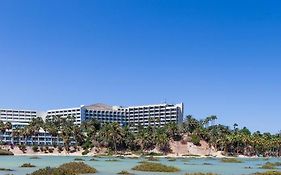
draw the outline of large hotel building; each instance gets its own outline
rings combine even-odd
[[[0,119],[4,122],[11,122],[14,129],[15,128],[19,128],[28,125],[32,118],[40,117],[44,120],[49,119],[55,116],[62,117],[66,117],[71,116],[75,118],[74,124],[80,125],[84,121],[91,119],[95,119],[101,122],[102,124],[107,123],[116,122],[123,126],[129,126],[132,131],[136,131],[137,127],[140,126],[146,127],[149,126],[161,127],[168,123],[172,122],[180,124],[183,120],[183,112],[184,108],[183,103],[177,104],[165,104],[160,104],[137,106],[124,107],[120,106],[111,106],[103,104],[97,104],[85,106],[83,105],[79,107],[74,108],[70,108],[50,110],[46,112],[40,112],[33,110],[24,110],[4,109],[0,109]],[[51,145],[56,138],[54,138],[49,134],[45,132],[40,132],[38,135],[28,139],[27,144],[34,145],[32,144],[43,145]],[[7,131],[4,133],[0,133],[0,142],[2,139],[3,142],[13,144],[19,144],[27,141],[22,138],[18,138],[16,139],[12,137],[12,131]],[[59,143],[59,139],[55,141]]]

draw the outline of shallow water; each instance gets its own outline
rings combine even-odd
[[[188,172],[209,172],[216,173],[224,175],[233,175],[250,174],[252,173],[265,171],[267,170],[259,169],[260,165],[266,162],[280,162],[281,158],[271,158],[267,160],[263,158],[253,159],[241,159],[244,163],[224,163],[220,162],[220,159],[210,158],[179,158],[175,161],[169,161],[165,158],[160,158],[157,162],[178,167],[182,171],[175,173],[163,173],[141,172],[131,170],[131,168],[138,164],[138,162],[145,160],[144,158],[135,159],[125,158],[114,158],[120,160],[118,161],[106,161],[107,159],[114,159],[110,157],[94,158],[99,161],[89,161],[92,157],[61,156],[37,156],[41,159],[32,159],[28,156],[0,156],[0,168],[7,168],[15,170],[11,172],[0,171],[0,175],[12,174],[17,175],[25,175],[34,171],[40,168],[45,168],[45,166],[56,167],[64,163],[74,161],[75,158],[80,158],[84,159],[87,164],[97,169],[98,171],[97,175],[112,175],[117,173],[123,170],[127,170],[137,175],[163,175],[168,174],[183,175]],[[24,163],[31,163],[37,166],[34,168],[19,168]],[[244,167],[252,167],[252,169],[247,169]],[[203,165],[207,163],[212,165]],[[279,167],[280,172],[281,171],[281,167]]]

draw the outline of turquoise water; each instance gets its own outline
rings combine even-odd
[[[143,158],[136,159],[124,158],[115,158],[120,161],[105,161],[112,158],[109,157],[95,158],[99,161],[88,161],[92,158],[90,157],[60,156],[41,156],[40,159],[31,159],[27,156],[0,156],[0,168],[9,168],[15,171],[9,172],[0,171],[0,175],[12,174],[17,175],[25,175],[34,171],[40,168],[45,168],[46,166],[55,167],[68,162],[74,161],[75,158],[83,158],[88,165],[92,166],[98,170],[97,175],[112,175],[117,173],[123,170],[127,170],[137,175],[164,175],[168,174],[183,175],[188,172],[209,172],[228,175],[235,175],[248,174],[265,171],[259,168],[261,164],[263,164],[268,161],[271,162],[280,162],[281,158],[271,158],[267,160],[262,158],[256,159],[241,159],[244,163],[224,163],[220,162],[220,159],[210,158],[179,158],[175,161],[169,161],[165,158],[160,158],[159,162],[164,164],[178,167],[181,171],[177,173],[160,173],[144,172],[132,171],[131,168],[138,164],[139,161],[146,160]],[[37,166],[34,168],[19,168],[24,163],[31,163]],[[252,167],[252,169],[247,169],[244,167]],[[203,165],[206,163],[213,164],[211,165]],[[281,171],[281,167],[279,167],[279,171]]]

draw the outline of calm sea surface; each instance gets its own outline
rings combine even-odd
[[[0,168],[9,168],[15,170],[11,172],[0,171],[0,175],[12,174],[17,175],[25,175],[34,171],[40,168],[45,168],[46,166],[55,167],[68,162],[74,161],[75,158],[80,158],[84,159],[87,164],[97,169],[98,171],[97,175],[112,175],[117,173],[123,170],[129,171],[137,175],[163,175],[168,174],[183,175],[188,172],[209,172],[216,173],[224,175],[233,175],[250,174],[255,172],[259,172],[266,171],[259,168],[259,167],[266,162],[280,162],[281,158],[275,158],[265,159],[261,158],[257,159],[241,159],[244,163],[224,163],[220,162],[220,159],[210,158],[179,158],[175,161],[169,161],[165,158],[161,158],[159,162],[164,164],[178,167],[181,171],[177,173],[157,173],[132,171],[131,168],[138,164],[141,161],[146,159],[142,158],[137,159],[123,158],[116,158],[120,161],[106,161],[109,159],[114,159],[109,157],[95,158],[99,161],[88,161],[92,158],[90,157],[60,156],[40,156],[39,155],[40,159],[31,159],[27,156],[0,156]],[[19,168],[24,163],[31,163],[37,166],[34,168]],[[248,169],[244,167],[252,167],[252,169]],[[279,167],[279,171],[281,171],[281,167]]]

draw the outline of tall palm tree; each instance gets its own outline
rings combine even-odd
[[[167,153],[171,151],[169,141],[170,141],[170,137],[169,137],[168,133],[167,133],[165,128],[159,128],[156,130],[155,139],[156,144],[162,152]]]
[[[0,141],[2,142],[4,138],[4,133],[5,135],[6,130],[12,129],[12,126],[10,122],[4,123],[4,122],[0,120]]]
[[[74,118],[73,116],[69,116],[66,118],[60,118],[60,125],[61,123],[60,127],[59,136],[62,138],[64,145],[66,151],[69,152],[69,148],[71,141],[74,136],[74,129],[73,131],[74,123]]]

